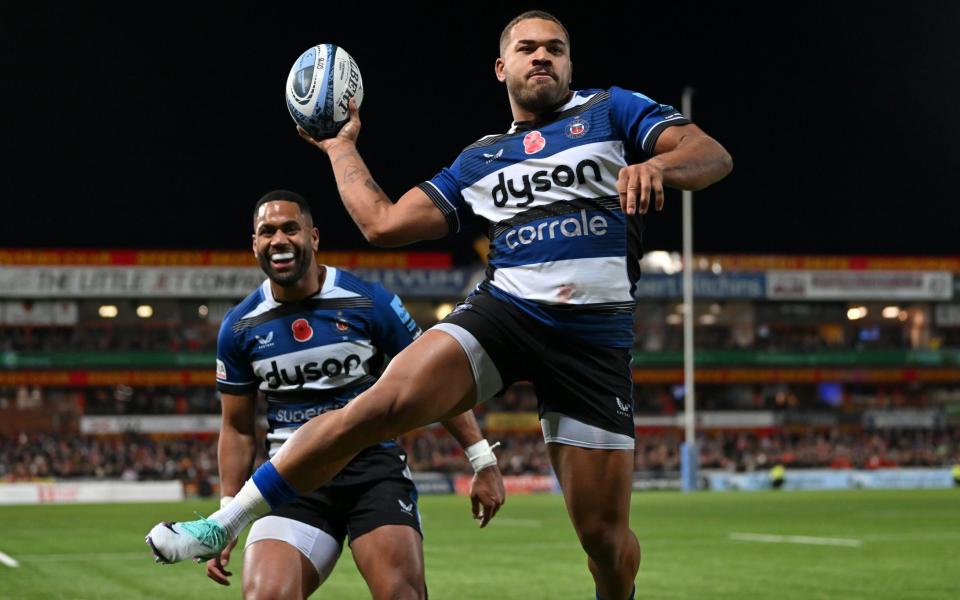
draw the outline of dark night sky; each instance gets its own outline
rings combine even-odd
[[[412,7],[382,9],[359,3],[278,5],[220,11],[152,4],[147,8],[63,8],[22,3],[0,15],[2,198],[0,247],[246,248],[252,203],[264,192],[278,186],[300,191],[312,201],[325,248],[368,248],[340,205],[326,158],[297,137],[281,95],[288,69],[301,52],[315,43],[332,42],[347,48],[360,65],[366,90],[360,148],[380,185],[395,198],[451,161],[461,148],[482,135],[504,131],[511,121],[505,91],[492,75],[500,28],[526,5],[459,2],[463,9]],[[865,3],[717,4],[639,2],[607,5],[594,2],[541,6],[563,18],[571,32],[575,88],[621,85],[678,106],[683,85],[695,86],[694,120],[733,154],[736,169],[728,179],[695,197],[697,251],[751,253],[960,254],[960,195],[953,183],[960,171],[960,39],[960,2],[916,2],[877,7]],[[680,249],[680,193],[670,193],[666,212],[648,220],[647,249]],[[420,246],[426,249],[454,249],[461,260],[471,257],[469,236]]]

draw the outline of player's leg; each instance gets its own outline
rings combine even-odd
[[[458,341],[446,333],[430,330],[393,359],[377,383],[348,404],[345,408],[318,416],[300,428],[271,461],[281,477],[297,490],[312,489],[331,479],[356,452],[366,447],[471,408],[476,399],[474,378],[470,360]]]
[[[244,599],[249,600],[302,600],[314,592],[326,579],[332,571],[340,554],[342,534],[339,541],[329,533],[317,527],[289,518],[269,515],[257,521],[251,529],[244,553],[243,582]]]
[[[595,581],[598,596],[604,600],[623,600],[631,596],[640,558],[639,543],[628,526],[634,457],[634,426],[632,410],[632,385],[629,349],[600,347],[569,340],[551,339],[534,381],[539,401],[543,410],[541,422],[551,461],[561,486],[569,515],[588,558],[588,565]]]
[[[347,517],[347,525],[353,557],[375,600],[421,600],[426,598],[422,544],[417,490],[412,481],[402,475],[402,469],[394,477],[380,480],[358,489]],[[405,467],[401,459],[396,464]]]
[[[630,500],[632,488],[634,455],[632,450],[607,450],[579,447],[551,442],[548,446],[550,458],[562,489],[567,509],[582,546],[588,557],[588,566],[594,578],[598,595],[605,600],[623,600],[631,596],[640,560],[640,547],[636,537],[629,527]]]
[[[426,596],[422,542],[420,534],[413,528],[403,525],[385,525],[377,528],[353,540],[351,544],[351,550],[358,569],[367,583],[374,600],[424,600]]]

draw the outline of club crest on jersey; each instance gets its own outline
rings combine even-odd
[[[579,117],[575,117],[565,128],[565,133],[566,137],[573,139],[579,138],[586,134],[589,129],[589,124]]]
[[[338,331],[342,333],[347,332],[349,329],[349,325],[345,321],[341,321],[340,320],[336,321],[335,326],[337,330]]]
[[[545,147],[546,141],[540,131],[531,131],[523,137],[524,152],[529,155],[537,153]]]
[[[305,342],[311,339],[314,333],[308,321],[303,318],[301,318],[294,321],[291,326],[294,338],[297,342]]]

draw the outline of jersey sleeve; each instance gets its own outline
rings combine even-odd
[[[448,233],[451,235],[459,232],[472,212],[461,193],[460,180],[460,157],[458,157],[451,166],[443,169],[430,180],[420,183],[417,187],[423,190],[444,216],[448,225]]]
[[[228,316],[221,324],[217,342],[216,375],[216,381],[217,389],[223,393],[241,395],[250,393],[258,388],[258,382],[249,360],[246,360],[238,344],[237,336],[232,329],[232,320]]]
[[[659,136],[667,127],[687,124],[691,122],[671,105],[658,103],[643,94],[612,86],[610,90],[612,120],[615,127],[626,143],[631,154],[652,156]]]
[[[421,328],[407,311],[398,296],[388,291],[381,284],[374,284],[374,306],[375,322],[373,343],[388,355],[395,356],[421,335]]]

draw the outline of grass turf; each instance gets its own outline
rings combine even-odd
[[[643,546],[643,560],[637,580],[638,598],[910,599],[960,598],[960,490],[709,493],[691,495],[663,492],[634,494],[632,524]],[[193,511],[214,511],[215,502],[186,502],[179,504],[76,505],[0,507],[0,551],[19,562],[18,569],[0,565],[0,599],[240,598],[240,554],[234,555],[234,584],[226,589],[206,579],[200,564],[154,565],[142,537],[159,520],[192,518]],[[593,588],[582,553],[558,496],[512,496],[490,527],[481,531],[469,517],[468,501],[463,497],[422,497],[427,578],[431,599],[593,599]],[[315,596],[326,598],[368,598],[366,588],[346,552],[336,571]],[[763,534],[843,539],[842,546],[737,540],[730,534]]]

